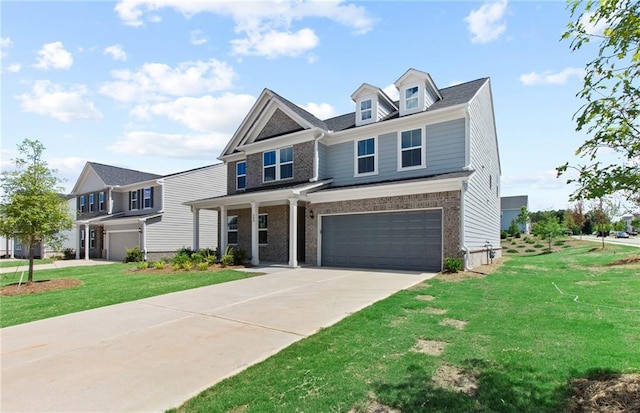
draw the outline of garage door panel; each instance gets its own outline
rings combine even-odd
[[[414,211],[327,216],[322,218],[322,265],[329,266],[415,270],[440,270],[442,260],[441,256],[442,240],[441,211]]]

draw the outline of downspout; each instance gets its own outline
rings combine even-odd
[[[318,144],[319,140],[325,137],[326,136],[324,132],[322,132],[320,136],[314,140],[314,155],[313,164],[314,176],[308,181],[313,182],[317,182],[319,178],[319,155]]]
[[[164,179],[160,179],[156,182],[160,185],[161,191],[161,209],[157,212],[162,213],[164,212],[165,202],[165,189],[164,185],[165,183]]]
[[[469,271],[472,269],[469,265],[470,256],[470,252],[469,248],[466,244],[465,235],[465,194],[468,186],[467,182],[463,182],[461,185],[460,211],[460,244],[462,247],[462,251],[464,251],[464,267],[465,271]]]
[[[108,215],[111,215],[113,211],[113,204],[112,191],[113,187],[109,186],[108,189],[108,209],[107,211]]]

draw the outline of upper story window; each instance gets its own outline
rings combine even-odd
[[[242,190],[246,189],[246,161],[236,162],[236,189],[238,190]]]
[[[105,209],[105,192],[99,192],[98,203],[98,207],[99,211],[104,211]]]
[[[149,187],[147,187],[143,189],[143,206],[145,209],[152,208],[153,206],[153,188]]]
[[[418,96],[419,86],[416,86],[405,89],[405,109],[410,110],[418,108],[419,100],[419,94]]]
[[[377,174],[377,159],[376,155],[377,151],[377,139],[374,137],[360,140],[354,142],[355,146],[354,150],[355,154],[355,159],[354,163],[355,167],[354,175],[357,176]]]
[[[85,195],[81,195],[80,198],[80,212],[82,213],[86,212],[86,199]]]
[[[266,152],[263,153],[263,181],[265,182],[293,178],[293,147],[288,147]]]
[[[268,241],[268,215],[266,214],[259,214],[258,219],[259,217],[258,224],[258,236],[259,244],[264,245],[266,245]]]
[[[89,212],[94,212],[95,210],[95,193],[94,195],[93,193],[89,195]]]
[[[130,191],[129,194],[129,202],[130,210],[135,210],[139,209],[138,191]]]
[[[238,241],[238,216],[227,216],[227,245],[237,245]]]
[[[404,131],[400,133],[399,145],[398,168],[400,170],[421,168],[426,166],[425,160],[426,156],[426,147],[423,130],[421,129],[413,129],[415,130]]]
[[[370,120],[372,117],[372,101],[371,99],[367,99],[360,102],[360,108],[361,120],[363,121]]]

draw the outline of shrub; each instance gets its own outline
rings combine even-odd
[[[209,266],[210,265],[206,262],[201,262],[197,264],[196,267],[199,271],[204,271],[208,270]]]
[[[514,249],[509,249],[505,252],[510,253],[518,253],[518,251]]]
[[[155,269],[162,270],[165,268],[165,263],[162,261],[157,261],[156,263],[155,261],[154,267]]]
[[[529,248],[525,250],[525,252],[530,253],[536,252],[536,250],[534,249]]]
[[[561,240],[558,240],[553,243],[554,246],[560,246],[564,245],[565,241]]]
[[[126,254],[124,262],[140,262],[144,260],[143,254],[139,247],[135,246],[135,247],[129,249],[125,249]]]
[[[506,231],[501,231],[500,236],[500,238],[504,240],[505,238],[506,240],[508,236],[508,232]]]
[[[520,232],[519,232],[515,234],[514,233],[514,237],[519,239],[521,236]]]
[[[137,266],[138,270],[144,270],[148,268],[149,268],[149,263],[144,261],[140,261]]]
[[[205,262],[210,266],[215,264],[217,259],[217,255],[209,255],[205,257]]]
[[[194,252],[190,247],[182,247],[176,251],[176,256],[184,255],[190,258]]]
[[[444,260],[444,268],[445,272],[450,273],[456,273],[463,270],[463,260],[459,258],[455,258],[447,257]]]
[[[545,246],[542,244],[538,244],[540,243],[536,244],[535,243],[534,248],[542,248]]]
[[[225,267],[232,264],[234,261],[234,251],[232,247],[228,246],[227,246],[224,253],[221,258],[221,263],[222,267]]]
[[[512,221],[508,229],[509,236],[510,235],[511,235],[517,238],[520,238],[520,230],[517,224],[514,219],[514,221]]]
[[[172,266],[173,271],[179,271],[181,268],[181,264],[175,264],[175,262]]]
[[[73,248],[66,248],[63,252],[63,259],[66,260],[70,260],[75,259],[76,254],[76,250]]]
[[[196,264],[201,263],[205,261],[205,257],[200,252],[196,252],[192,254],[190,258],[193,263]]]
[[[180,266],[186,262],[190,261],[190,256],[186,254],[182,253],[179,253],[181,254],[177,254],[172,260],[172,263],[177,265]]]
[[[181,266],[185,271],[189,271],[193,269],[194,268],[194,264],[192,261],[188,260],[184,262],[183,262]]]
[[[243,265],[248,259],[248,253],[243,249],[238,249],[233,252],[233,264],[236,265]]]

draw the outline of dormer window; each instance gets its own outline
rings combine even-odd
[[[360,102],[360,108],[361,120],[364,121],[370,120],[372,117],[372,101],[371,99],[367,99]]]
[[[419,102],[419,97],[418,93],[419,89],[418,86],[416,86],[405,89],[405,109],[410,110],[418,108]]]

